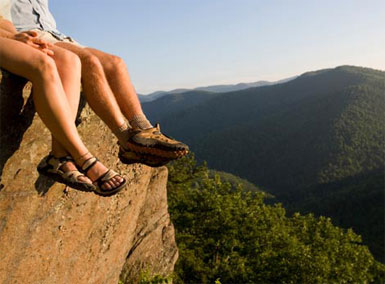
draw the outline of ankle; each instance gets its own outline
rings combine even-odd
[[[90,152],[86,152],[86,153],[82,155],[75,158],[74,156],[74,160],[75,162],[78,166],[82,167],[84,163],[88,160],[93,157],[91,153]]]
[[[66,152],[60,151],[56,151],[52,150],[50,153],[50,155],[51,155],[56,158],[58,159],[64,157],[68,156],[69,154]]]
[[[118,127],[117,126],[114,130],[113,128],[112,131],[119,141],[120,144],[123,145],[125,144],[128,138],[128,131],[130,128],[129,124],[126,122],[123,123],[123,124]]]
[[[141,114],[136,114],[132,117],[130,118],[129,123],[133,128],[142,129],[142,130],[146,129],[151,128],[153,127],[149,120],[146,117],[143,113],[139,113]]]

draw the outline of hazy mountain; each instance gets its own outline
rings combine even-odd
[[[171,120],[174,114],[189,108],[193,107],[222,94],[218,93],[203,91],[189,91],[184,93],[176,94],[169,94],[159,98],[153,101],[149,102],[142,103],[142,107],[148,118],[153,122],[157,122],[166,117]]]
[[[179,88],[181,89],[176,89],[169,91],[158,91],[151,93],[147,95],[138,94],[139,100],[142,102],[148,102],[152,101],[169,94],[177,94],[189,91],[191,89],[185,89]]]
[[[252,87],[254,87],[284,83],[294,79],[296,77],[292,77],[273,82],[265,81],[261,81],[249,83],[243,83],[223,85],[215,85],[203,87],[199,87],[192,89],[176,89],[169,91],[158,91],[145,95],[138,94],[138,96],[141,102],[148,102],[153,101],[166,95],[175,94],[179,94],[190,91],[205,91],[210,92],[223,93],[240,90],[246,89]]]
[[[198,159],[207,160],[210,167],[235,174],[267,189],[285,204],[294,206],[293,210],[307,209],[312,202],[320,203],[318,214],[337,216],[336,221],[348,227],[353,225],[364,238],[379,231],[384,232],[383,216],[384,160],[385,72],[360,67],[343,66],[336,68],[306,73],[286,83],[270,86],[258,87],[222,94],[212,93],[209,98],[193,100],[193,93],[181,97],[179,101],[169,101],[162,106],[155,101],[146,105],[147,110],[156,105],[156,114],[149,112],[161,122],[164,132],[188,143]],[[361,200],[360,206],[331,206],[330,202],[334,199],[355,204]],[[354,187],[344,182],[355,179],[357,184],[365,184],[365,186]],[[370,193],[372,202],[363,198],[362,191]],[[380,255],[384,252],[383,237],[381,243],[370,246],[382,248]],[[321,184],[327,197],[317,194]],[[361,226],[365,221],[376,223],[369,226]],[[370,182],[361,182],[363,179],[376,182],[369,188]],[[340,183],[340,189],[336,189],[335,185]],[[372,212],[377,212],[377,216],[372,216]],[[343,216],[351,216],[347,221]],[[309,194],[308,198],[304,198],[305,193]],[[188,99],[193,102],[190,106]],[[378,256],[379,252],[372,252]]]

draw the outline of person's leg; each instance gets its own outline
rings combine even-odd
[[[107,79],[115,97],[121,109],[123,114],[127,119],[132,127],[140,129],[147,129],[153,127],[144,114],[135,89],[131,81],[125,62],[120,57],[92,48],[84,48],[89,52],[98,57],[103,67]]]
[[[161,134],[159,126],[153,127],[144,114],[137,95],[132,83],[125,63],[121,58],[92,48],[84,48],[99,58],[104,70],[108,81],[119,105],[124,115],[128,120],[133,129],[128,131],[129,138],[123,144],[122,155],[127,154],[127,150],[130,149],[128,155],[132,156],[131,151],[136,153],[149,154],[153,156],[160,156],[166,159],[174,159],[186,155],[188,151],[187,145]],[[159,164],[157,159],[154,164]],[[162,150],[167,149],[166,152]]]
[[[64,42],[57,42],[55,45],[71,51],[78,55],[81,61],[82,67],[82,80],[83,92],[88,103],[95,112],[107,125],[113,131],[125,123],[124,117],[107,80],[102,66],[98,58],[83,48],[73,44]]]
[[[108,81],[110,86],[124,116],[130,121],[135,115],[139,115],[143,114],[142,108],[140,103],[136,92],[129,75],[125,62],[120,57],[106,53],[96,49],[90,48],[85,49],[90,52],[94,55],[98,57],[102,65]]]
[[[130,81],[127,70],[124,63],[116,57],[90,48],[84,48],[72,43],[64,42],[58,42],[56,45],[72,51],[80,57],[82,64],[82,74],[83,90],[87,101],[96,114],[106,123],[122,144],[128,139],[129,133],[127,132],[128,126],[124,119],[124,115],[129,120],[132,127],[142,129],[147,129],[153,127],[143,113],[135,91]],[[116,62],[120,61],[122,66],[117,66],[121,71],[114,73],[110,72]],[[104,70],[108,71],[109,76],[107,78]],[[103,65],[98,56],[103,58]],[[115,75],[119,77],[113,79]],[[119,90],[122,86],[123,90]]]
[[[93,49],[80,47],[72,43],[60,42],[55,45],[66,48],[74,52],[80,57],[82,64],[83,89],[87,100],[94,110],[96,114],[102,118],[118,138],[122,151],[126,153],[130,150],[139,153],[163,157],[167,159],[174,159],[187,154],[188,150],[187,145],[163,135],[160,131],[159,126],[154,128],[144,115],[134,89],[130,81],[126,66],[123,61],[114,56]],[[120,107],[133,128],[130,130],[125,122]],[[118,123],[116,119],[111,121],[111,116],[114,114],[122,118],[122,123]],[[110,83],[105,74],[105,69],[109,76]],[[111,88],[116,89],[116,94],[112,92]],[[112,104],[102,103],[109,101],[114,103]],[[112,71],[116,68],[118,71]]]
[[[75,122],[78,107],[80,99],[80,92],[81,64],[79,58],[74,54],[70,52],[60,48],[54,46],[52,48],[54,52],[53,58],[55,61],[56,65],[61,81],[65,94],[71,110],[71,115],[68,119],[73,122]],[[52,155],[57,158],[62,157],[70,155],[52,134]],[[67,161],[61,166],[61,170],[65,172],[73,171],[77,170],[77,168],[73,161]],[[91,180],[84,176],[79,177],[80,181],[85,181],[91,183]]]
[[[61,81],[65,94],[71,110],[71,115],[68,119],[72,122],[75,122],[78,107],[80,99],[80,80],[81,76],[80,72],[81,68],[81,64],[79,58],[74,54],[63,49],[54,46],[53,48],[54,54],[53,58],[55,61],[56,65]],[[52,152],[54,156],[59,157],[65,156],[68,154],[64,147],[52,136]]]
[[[53,59],[39,51],[24,44],[16,41],[3,38],[0,38],[0,66],[13,73],[24,77],[32,81],[34,88],[33,97],[36,109],[44,123],[55,137],[79,163],[86,160],[90,154],[78,135],[74,122],[68,119],[71,115],[71,110],[67,100]],[[88,175],[92,180],[96,179],[108,170],[100,163],[91,169]],[[102,185],[106,189],[110,189],[124,180],[118,176]]]

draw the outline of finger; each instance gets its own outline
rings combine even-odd
[[[32,41],[37,44],[41,45],[44,44],[44,40],[42,40],[38,38],[31,38],[31,42]]]
[[[38,45],[40,45],[38,46],[42,49],[47,49],[48,47],[48,45],[44,43],[37,42],[33,42]]]
[[[17,36],[19,39],[28,40],[32,39],[32,37],[25,33],[21,33],[17,34]]]
[[[41,51],[46,54],[50,56],[53,56],[54,55],[54,51],[46,48],[40,48]]]
[[[47,47],[50,46],[50,43],[46,41],[39,38],[34,38],[32,39],[34,43],[41,45],[43,45]]]
[[[31,41],[27,41],[26,44],[28,44],[28,45],[37,49],[41,49],[40,46],[41,45],[36,44]]]
[[[38,35],[39,34],[35,31],[25,31],[27,32],[23,32],[33,37],[37,37]]]
[[[49,49],[44,49],[43,53],[44,51],[47,55],[52,56],[54,55],[54,51]]]

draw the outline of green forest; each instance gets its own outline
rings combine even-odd
[[[268,205],[264,201],[266,194],[260,191],[244,190],[241,182],[237,185],[222,181],[219,175],[212,175],[205,164],[198,166],[193,154],[169,165],[168,198],[170,215],[176,231],[176,239],[179,250],[179,256],[172,279],[176,283],[365,283],[369,282],[382,283],[385,279],[385,266],[373,258],[367,246],[363,245],[361,237],[350,229],[344,229],[334,226],[328,217],[316,217],[312,214],[304,215],[297,213],[288,216],[281,204]]]
[[[385,97],[385,72],[366,68],[350,66],[341,66],[333,69],[327,69],[306,73],[286,83],[248,89],[234,92],[224,93],[191,92],[164,97],[150,103],[142,104],[150,117],[160,122],[165,132],[187,143],[195,154],[199,162],[206,161],[210,169],[230,173],[251,182],[275,198],[266,200],[269,204],[280,202],[290,212],[313,213],[317,216],[332,217],[333,224],[346,228],[352,228],[363,237],[364,243],[368,245],[376,259],[385,263],[384,226],[384,201]]]

